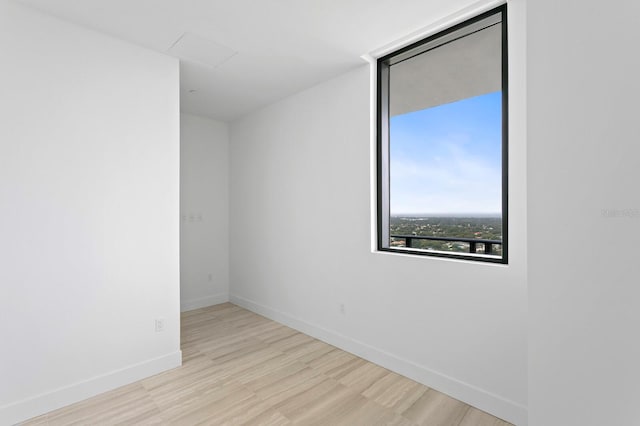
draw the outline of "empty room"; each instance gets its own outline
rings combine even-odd
[[[640,146],[638,138],[640,3],[626,0],[609,5],[594,1],[510,0],[0,0],[0,425],[199,425],[640,426],[640,291],[637,269],[640,235]]]

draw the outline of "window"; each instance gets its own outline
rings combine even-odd
[[[507,157],[507,40],[506,4],[383,57],[377,60],[377,181],[378,189],[377,234],[378,250],[502,263],[507,263]]]

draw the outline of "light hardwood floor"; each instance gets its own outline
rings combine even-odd
[[[222,425],[395,425],[460,426],[508,426],[508,423],[418,383],[287,327],[229,303],[219,305],[182,314],[182,338],[183,366],[27,421],[25,425],[132,425],[143,424],[194,425],[199,424]]]

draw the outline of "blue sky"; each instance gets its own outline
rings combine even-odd
[[[422,213],[429,214],[464,214],[468,213],[501,214],[501,92],[500,91],[397,116],[390,119],[390,214]]]

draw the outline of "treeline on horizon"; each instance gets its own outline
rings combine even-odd
[[[471,216],[467,217],[463,215],[458,216],[450,215],[445,216],[431,215],[395,215],[390,217],[390,235],[408,235],[438,237],[460,238],[502,240],[502,218],[498,216]],[[469,252],[469,243],[425,240],[413,240],[411,248],[417,248],[444,251]],[[392,239],[391,245],[399,246],[405,242],[401,239]],[[496,245],[493,249],[494,254],[501,254],[501,245]],[[483,252],[483,245],[478,244],[479,252]]]

